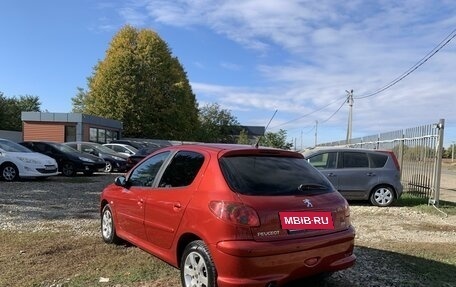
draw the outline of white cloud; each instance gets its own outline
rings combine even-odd
[[[122,11],[124,18],[144,23],[159,23],[166,26],[187,29],[203,27],[236,43],[247,50],[259,51],[255,71],[266,84],[248,87],[225,86],[217,83],[191,83],[195,92],[204,101],[217,101],[223,106],[239,112],[258,111],[262,114],[251,118],[250,122],[263,122],[277,108],[283,116],[278,115],[278,123],[299,117],[327,105],[335,100],[343,98],[347,89],[354,89],[356,96],[366,95],[382,87],[404,72],[424,56],[456,27],[456,4],[452,1],[407,0],[403,1],[341,1],[325,0],[317,1],[295,0],[280,1],[274,0],[229,0],[221,1],[199,0],[143,0],[129,3]],[[402,128],[435,121],[445,117],[456,126],[456,114],[451,110],[456,92],[454,81],[454,64],[456,60],[456,39],[414,73],[385,92],[370,98],[355,100],[354,126],[366,132],[378,130],[378,124],[387,129]],[[308,125],[316,120],[324,121],[339,107],[340,103],[335,103],[327,108],[301,121],[284,126],[293,129],[297,125]],[[327,124],[345,128],[347,110],[344,106]],[[241,64],[232,59],[220,59],[221,67],[232,70],[241,69]],[[285,56],[283,60],[269,61],[278,48]],[[248,71],[243,65],[242,70]]]

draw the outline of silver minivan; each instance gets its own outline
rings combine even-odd
[[[382,150],[375,150],[348,148],[339,148],[330,147],[326,148],[318,148],[303,152],[306,159],[324,175],[328,178],[337,190],[348,200],[368,200],[374,205],[384,207],[390,205],[401,196],[403,189],[400,180],[400,168],[396,157],[392,151]]]

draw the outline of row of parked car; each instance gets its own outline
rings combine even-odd
[[[103,145],[91,142],[69,142],[63,143],[36,141],[28,141],[18,144],[0,138],[0,175],[3,180],[11,181],[21,177],[39,177],[43,178],[54,175],[59,172],[66,176],[73,176],[79,172],[90,175],[99,170],[110,172],[114,171],[125,172],[129,170],[148,155],[162,147],[158,145],[144,142],[122,140]],[[401,196],[402,190],[400,179],[400,167],[395,155],[390,151],[385,151],[345,148],[319,148],[304,152],[305,157],[309,163],[320,171],[345,198],[353,200],[369,200],[373,205],[382,206],[388,206]]]
[[[58,174],[59,172],[66,176],[73,176],[79,172],[89,175],[101,170],[108,172],[116,171],[120,172],[124,172],[128,170],[148,154],[160,147],[156,146],[138,146],[139,150],[132,146],[122,143],[111,143],[102,145],[97,143],[89,142],[70,142],[62,143],[43,141],[28,141],[17,143],[4,139],[0,139],[0,178],[6,181],[13,181],[19,178],[44,178]]]

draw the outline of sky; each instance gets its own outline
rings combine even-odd
[[[228,110],[243,125],[266,126],[269,122],[268,131],[276,132],[283,128],[287,133],[287,140],[295,144],[297,149],[346,138],[349,114],[348,93],[353,89],[352,138],[360,137],[437,123],[441,118],[445,120],[444,147],[456,142],[456,38],[456,2],[451,0],[353,1],[321,0],[317,1],[297,0],[128,0],[119,1],[67,0],[2,0],[0,5],[0,91],[7,97],[30,95],[39,97],[42,110],[53,112],[71,112],[72,106],[71,98],[77,94],[77,87],[87,89],[87,78],[92,75],[94,66],[103,59],[113,37],[127,24],[140,29],[150,29],[158,33],[181,63],[186,72],[199,106],[215,103]]]

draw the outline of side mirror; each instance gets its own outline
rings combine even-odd
[[[123,176],[120,176],[116,177],[114,182],[115,184],[115,185],[123,187],[127,187],[127,182],[126,177],[122,175]]]

